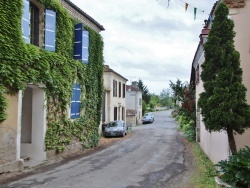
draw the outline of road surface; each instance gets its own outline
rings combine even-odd
[[[183,158],[184,152],[184,148],[181,137],[177,131],[177,125],[171,117],[170,111],[160,111],[154,113],[155,121],[151,124],[141,125],[133,128],[131,135],[123,138],[109,147],[85,157],[75,160],[38,174],[33,175],[17,181],[9,183],[3,187],[24,188],[39,188],[43,187],[50,188],[130,188],[136,187],[149,188],[173,187],[170,183],[174,177],[179,176],[186,169]]]

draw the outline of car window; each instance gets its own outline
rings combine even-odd
[[[111,122],[107,125],[110,127],[114,127],[118,125],[118,123],[116,122]]]

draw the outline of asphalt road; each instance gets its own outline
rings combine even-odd
[[[33,175],[17,181],[10,183],[4,187],[25,188],[23,187],[36,188],[44,187],[49,188],[131,188],[135,187],[152,188],[171,187],[169,183],[174,177],[179,176],[185,169],[184,158],[183,160],[184,147],[179,134],[177,131],[177,125],[171,117],[169,111],[154,112],[155,120],[152,124],[147,124],[134,127],[130,136],[123,138],[109,147],[85,157],[75,160],[41,173]]]

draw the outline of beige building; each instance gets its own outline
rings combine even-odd
[[[124,77],[118,73],[116,72],[107,65],[105,65],[104,68],[104,91],[103,104],[103,108],[102,121],[104,122],[108,122],[116,120],[122,120],[126,121],[126,99],[125,101],[126,93],[126,83],[128,80]]]
[[[134,81],[131,85],[127,85],[126,88],[126,105],[127,111],[126,109],[127,123],[126,121],[127,125],[133,124],[132,125],[140,124],[141,123],[142,115],[142,93],[138,87],[137,88],[137,83],[139,82]]]
[[[0,123],[0,173],[9,171],[20,170],[23,168],[24,162],[23,157],[27,157],[32,160],[37,161],[43,161],[47,159],[47,153],[45,150],[45,136],[47,128],[47,115],[45,85],[40,83],[27,83],[26,87],[23,91],[19,91],[14,95],[6,95],[8,105],[7,108],[7,119]],[[43,47],[42,40],[45,36],[41,28],[45,25],[42,21],[47,20],[44,17],[45,7],[36,0],[23,0],[24,7],[23,8],[23,18],[26,14],[26,19],[22,18],[22,27],[26,26],[27,35],[25,35],[25,29],[23,29],[23,37],[25,41],[41,48]],[[101,25],[75,5],[68,0],[60,0],[60,2],[64,8],[68,10],[69,14],[73,17],[77,18],[79,22],[83,23],[98,32],[104,30],[103,26]],[[31,16],[35,16],[33,20],[39,20],[39,23],[33,27],[38,28],[36,33],[34,35],[34,39],[32,38],[35,31],[30,32]],[[55,17],[55,12],[46,12],[46,15],[50,15],[51,17]],[[47,45],[48,48],[55,48],[55,46]],[[48,50],[45,43],[45,50]],[[32,10],[34,14],[29,14]],[[56,41],[51,39],[50,41]],[[49,51],[54,51],[50,49]]]
[[[247,101],[250,105],[250,81],[249,77],[250,73],[250,62],[249,64],[250,56],[250,19],[250,0],[226,0],[224,1],[230,9],[229,17],[234,21],[235,25],[234,29],[236,33],[235,42],[235,46],[236,50],[240,53],[241,66],[243,71],[243,83],[247,89]],[[196,105],[196,117],[197,141],[207,156],[211,159],[213,163],[217,163],[219,161],[227,158],[231,154],[229,146],[227,134],[223,131],[219,132],[208,132],[205,128],[204,123],[200,114],[200,110]],[[197,102],[200,94],[203,90],[203,84],[200,78],[200,74],[202,70],[201,65],[204,61],[204,56],[203,45],[205,42],[212,24],[208,21],[202,31],[200,38],[201,40],[194,57],[191,78],[196,84],[196,100]],[[235,139],[238,150],[245,146],[250,146],[250,130],[248,130],[242,135],[235,135]],[[212,14],[216,8],[216,3],[213,9]],[[221,1],[217,2],[220,3]]]

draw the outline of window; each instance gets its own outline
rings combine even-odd
[[[199,65],[198,65],[195,71],[196,75],[195,73],[195,80],[196,86],[199,82],[200,77],[199,70]]]
[[[114,107],[114,120],[117,120],[117,107]]]
[[[122,107],[122,120],[125,120],[125,107]]]
[[[119,82],[119,97],[121,97],[121,82]]]
[[[117,81],[115,80],[113,80],[113,97],[117,97]]]
[[[47,50],[51,51],[55,51],[55,46],[56,26],[56,13],[52,10],[45,10],[45,14],[44,18],[40,17],[39,11],[40,13],[41,11],[38,4],[30,2],[30,0],[23,0],[23,4],[22,27],[22,36],[24,39],[26,43],[30,43],[34,45],[39,46],[39,39],[45,38],[44,39],[44,48]],[[39,28],[40,22],[44,19],[44,36],[39,35],[41,28]]]
[[[35,45],[38,46],[39,46],[39,10],[37,6],[35,4],[31,3],[30,4],[30,43]]]
[[[88,64],[88,60],[89,54],[88,50],[89,46],[89,32],[83,30],[83,24],[81,23],[79,23],[75,25],[75,32],[74,49],[74,59],[80,60],[81,61],[87,64]]]
[[[123,85],[123,98],[125,98],[126,89],[126,85],[124,83]]]
[[[80,85],[78,84],[74,84],[72,99],[71,104],[71,119],[79,118],[80,116],[80,92],[81,94]]]
[[[142,100],[143,99],[139,98],[139,106],[143,105],[142,104]]]

